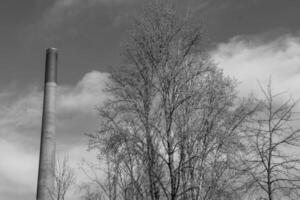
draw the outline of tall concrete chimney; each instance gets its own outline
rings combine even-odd
[[[44,88],[43,114],[42,118],[41,139],[40,145],[39,168],[38,174],[37,193],[36,200],[52,200],[51,195],[54,195],[55,168],[55,153],[56,149],[55,138],[55,113],[56,95],[57,73],[57,57],[58,57],[56,48],[48,48],[46,51],[45,77]]]

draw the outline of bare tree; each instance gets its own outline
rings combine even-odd
[[[124,199],[125,188],[122,184],[122,178],[119,165],[118,157],[107,154],[99,162],[98,164],[92,163],[85,161],[82,162],[81,169],[84,174],[85,174],[89,181],[84,183],[80,186],[80,190],[85,192],[83,198],[87,199],[89,197],[94,198],[96,197],[102,199],[113,200]]]
[[[85,183],[80,186],[80,192],[83,192],[83,195],[81,197],[82,200],[104,200],[106,199],[102,197],[102,193],[97,190],[96,190],[91,186],[94,186],[90,183]]]
[[[67,157],[64,157],[63,161],[61,161],[57,160],[55,174],[55,193],[51,196],[53,196],[53,200],[65,200],[65,197],[70,188],[74,183],[75,185],[75,178],[76,178],[74,170],[69,166]]]
[[[264,99],[260,101],[260,110],[248,128],[248,137],[249,146],[248,155],[244,161],[245,167],[247,174],[247,189],[252,192],[255,191],[256,195],[264,199],[272,200],[279,199],[299,199],[300,185],[300,160],[295,153],[299,152],[299,134],[300,130],[294,128],[298,124],[295,124],[294,111],[297,102],[292,101],[292,99],[284,100],[280,94],[272,94],[271,84],[270,82],[266,90],[261,87],[264,97]]]
[[[99,112],[101,119],[100,129],[98,133],[90,135],[90,147],[99,149],[102,158],[109,157],[116,168],[116,190],[120,191],[119,199],[152,200],[166,199],[170,200],[185,199],[197,200],[216,199],[233,199],[234,186],[233,181],[236,177],[231,166],[234,162],[234,155],[242,149],[239,129],[245,121],[253,112],[248,105],[247,101],[241,103],[233,104],[237,101],[234,81],[224,75],[213,63],[205,51],[202,25],[192,20],[190,13],[181,14],[171,1],[164,1],[160,0],[150,2],[141,16],[134,20],[134,24],[124,51],[125,65],[122,69],[111,75],[107,91],[110,97],[103,107],[99,108]],[[109,171],[114,172],[111,167]],[[112,180],[111,175],[108,181]]]

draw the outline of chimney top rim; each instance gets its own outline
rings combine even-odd
[[[46,51],[49,52],[57,52],[57,48],[53,47],[49,47],[51,48],[47,48]]]

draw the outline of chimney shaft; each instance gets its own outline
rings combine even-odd
[[[52,200],[51,196],[54,195],[55,168],[55,153],[56,149],[55,138],[55,113],[56,95],[57,73],[57,49],[53,48],[46,49],[45,79],[44,88],[44,96],[43,109],[41,137],[40,147],[39,168],[38,174],[37,195],[37,200]]]

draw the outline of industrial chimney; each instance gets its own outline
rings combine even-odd
[[[56,48],[48,48],[46,51],[45,77],[44,88],[43,114],[42,118],[41,137],[40,147],[39,166],[38,176],[37,191],[37,200],[52,200],[51,196],[54,195],[55,168],[55,153],[56,149],[55,138],[55,113],[56,95],[57,73],[57,57],[58,57]]]

